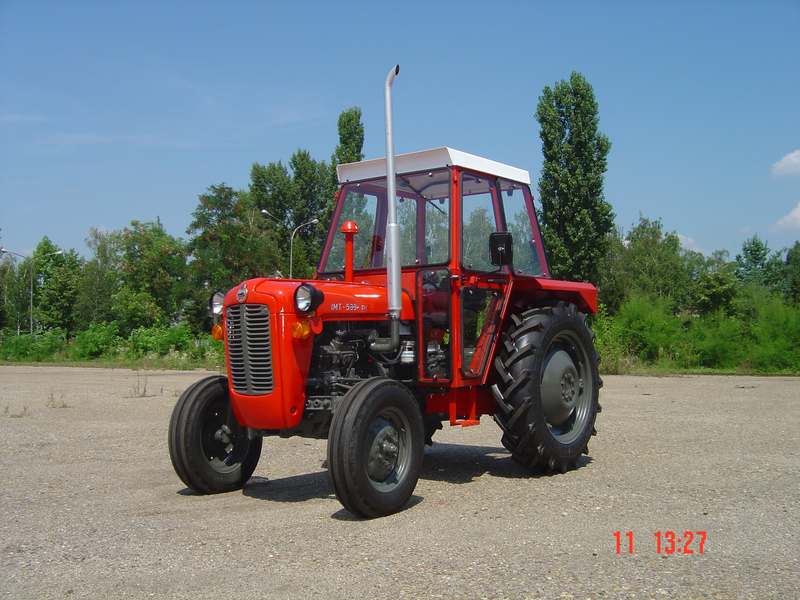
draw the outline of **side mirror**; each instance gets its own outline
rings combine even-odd
[[[500,267],[507,265],[512,265],[513,261],[513,241],[511,232],[494,232],[490,234],[489,241],[491,257],[491,261],[493,265]]]

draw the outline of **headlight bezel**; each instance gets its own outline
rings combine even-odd
[[[312,312],[319,307],[324,299],[324,294],[317,288],[309,283],[301,283],[296,289],[294,295],[294,302],[296,310],[304,315]]]

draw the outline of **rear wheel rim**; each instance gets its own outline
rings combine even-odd
[[[542,406],[546,424],[552,436],[563,445],[570,445],[585,432],[590,416],[595,384],[593,371],[590,366],[590,357],[582,341],[576,332],[565,330],[560,332],[552,339],[545,355],[541,384],[542,396]]]
[[[411,428],[408,418],[403,411],[396,408],[388,408],[379,412],[372,420],[367,428],[366,445],[367,458],[366,463],[366,470],[368,479],[373,488],[382,493],[391,492],[402,484],[409,470],[412,453]]]
[[[202,421],[201,448],[203,455],[212,469],[219,473],[232,473],[240,466],[241,458],[246,452],[249,445],[248,440],[241,435],[237,424],[229,424],[228,419],[228,406],[226,401],[222,399],[216,399],[208,404],[204,409],[201,416]]]

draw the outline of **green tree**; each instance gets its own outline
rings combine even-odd
[[[122,335],[128,337],[133,330],[142,327],[149,327],[164,323],[164,313],[150,293],[144,290],[136,291],[124,286],[112,296],[111,310],[115,321],[118,325]]]
[[[764,272],[769,256],[769,249],[767,244],[756,235],[755,235],[743,242],[741,254],[737,254],[736,259],[736,275],[743,281],[757,283],[763,283],[763,278]]]
[[[337,125],[339,141],[330,161],[330,177],[326,188],[323,193],[326,200],[326,204],[320,216],[320,222],[316,227],[316,242],[320,252],[325,242],[327,231],[331,223],[335,206],[335,194],[338,187],[338,177],[336,171],[337,165],[363,160],[364,127],[361,120],[362,114],[360,107],[351,107],[341,112],[338,119]]]
[[[166,232],[159,220],[152,222],[142,222],[135,220],[120,233],[121,265],[122,285],[133,292],[147,292],[168,322],[177,318],[186,290],[186,249],[184,243]]]
[[[765,241],[754,235],[743,243],[741,253],[736,255],[736,275],[745,284],[761,285],[776,293],[787,294],[784,264],[780,251],[771,252]]]
[[[5,273],[3,285],[3,289],[7,328],[17,334],[28,331],[29,313],[29,304],[30,298],[29,294],[31,259],[29,258],[19,262],[10,257],[6,256],[3,262],[5,266]]]
[[[15,272],[13,260],[8,256],[4,254],[0,256],[0,331],[8,329],[12,324],[13,307],[11,293]]]
[[[188,318],[197,330],[205,323],[207,300],[215,290],[227,290],[240,281],[254,277],[270,274],[280,267],[278,255],[276,251],[278,237],[274,224],[257,210],[251,194],[237,191],[224,184],[212,185],[205,194],[200,195],[198,205],[192,215],[193,219],[187,230],[190,237],[188,248],[191,259],[189,266],[191,284]]]
[[[665,233],[661,221],[640,217],[639,223],[635,225],[627,235],[625,241],[625,248],[618,268],[621,275],[623,289],[634,290],[647,295],[671,299],[674,307],[686,306],[689,292],[690,278],[682,252],[679,239],[675,233]]]
[[[786,257],[785,265],[788,297],[795,303],[800,302],[800,241],[796,241],[792,247],[788,251]]]
[[[314,160],[308,151],[302,149],[297,151],[290,157],[289,164],[292,174],[292,189],[290,197],[290,215],[291,225],[296,226],[306,222],[318,216],[324,201],[322,193],[325,182],[325,175],[327,170],[326,163]]]
[[[714,270],[728,265],[732,265],[730,259],[728,250],[716,250],[711,253],[711,256],[707,258],[707,265],[709,269]]]
[[[607,252],[601,259],[597,284],[600,302],[610,314],[616,314],[628,295],[630,282],[624,264],[626,252],[625,240],[621,228],[614,228],[608,235]]]
[[[692,289],[692,305],[699,314],[707,314],[721,310],[728,314],[732,311],[733,303],[737,293],[737,282],[733,265],[729,263],[718,268],[708,269],[700,274]]]
[[[286,166],[282,162],[278,161],[263,165],[256,163],[251,166],[249,192],[252,200],[257,208],[267,210],[273,222],[283,230],[289,227],[292,220],[291,209],[293,189],[292,184],[292,177]]]
[[[78,296],[83,261],[73,248],[61,254],[37,259],[36,264],[37,271],[35,305],[35,322],[44,329],[63,329],[68,335],[76,329],[76,315],[75,308]],[[39,254],[39,246],[34,254]]]
[[[315,161],[307,150],[297,150],[290,159],[288,168],[278,161],[264,165],[254,164],[251,169],[251,180],[249,195],[257,209],[266,209],[274,226],[278,247],[286,250],[279,259],[280,270],[287,274],[289,269],[289,248],[291,233],[295,228],[315,218],[319,219],[327,204],[326,192],[329,188],[330,178],[330,168],[325,161]],[[307,226],[297,232],[294,244],[294,273],[300,276],[308,276],[313,269],[313,263],[319,251],[321,236],[319,227]],[[311,257],[306,251],[306,247],[311,248]]]
[[[74,250],[65,253],[46,236],[37,244],[31,257],[22,262],[28,280],[25,285],[27,291],[26,308],[30,312],[30,301],[31,275],[33,275],[33,320],[35,329],[57,329],[72,330],[74,323],[74,306],[77,293],[77,287],[82,261]]]
[[[361,161],[363,158],[364,126],[361,120],[362,114],[360,107],[351,107],[341,112],[338,118],[337,126],[338,130],[339,142],[333,154],[331,162],[334,165]]]
[[[539,122],[544,162],[539,187],[542,210],[543,235],[553,274],[559,277],[597,282],[599,278],[599,264],[608,251],[610,241],[608,235],[614,227],[614,215],[611,205],[604,200],[603,183],[610,143],[607,137],[598,131],[598,106],[592,87],[580,73],[573,72],[568,81],[558,81],[553,88],[546,85],[539,99],[536,116]]]
[[[80,279],[75,309],[78,329],[86,328],[95,323],[104,323],[113,320],[112,297],[119,291],[121,284],[120,234],[116,232],[105,232],[92,228],[89,232],[86,242],[92,253],[92,257],[85,262]]]
[[[300,148],[289,159],[288,166],[279,161],[262,165],[257,163],[252,165],[249,193],[256,208],[267,210],[275,230],[275,238],[279,248],[285,249],[279,261],[281,271],[288,273],[290,233],[297,227],[314,219],[320,219],[318,224],[305,227],[298,231],[294,241],[294,274],[301,277],[311,275],[318,261],[333,211],[336,185],[335,164],[361,160],[364,134],[360,108],[354,107],[341,112],[338,122],[339,142],[329,162],[314,160],[309,152]]]

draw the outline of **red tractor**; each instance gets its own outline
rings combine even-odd
[[[424,446],[444,421],[464,427],[479,424],[480,415],[493,415],[503,433],[502,442],[520,464],[532,469],[562,472],[575,466],[594,432],[601,378],[587,315],[596,311],[596,289],[592,285],[551,279],[526,171],[457,150],[442,148],[393,156],[391,86],[400,66],[392,68],[386,79],[386,158],[339,165],[335,213],[314,280],[254,278],[211,298],[216,334],[224,339],[228,375],[203,378],[185,391],[176,404],[169,427],[169,449],[175,471],[188,487],[203,494],[241,489],[257,466],[264,436],[328,438],[327,464],[337,498],[351,513],[374,518],[401,510],[413,492],[421,470]]]

